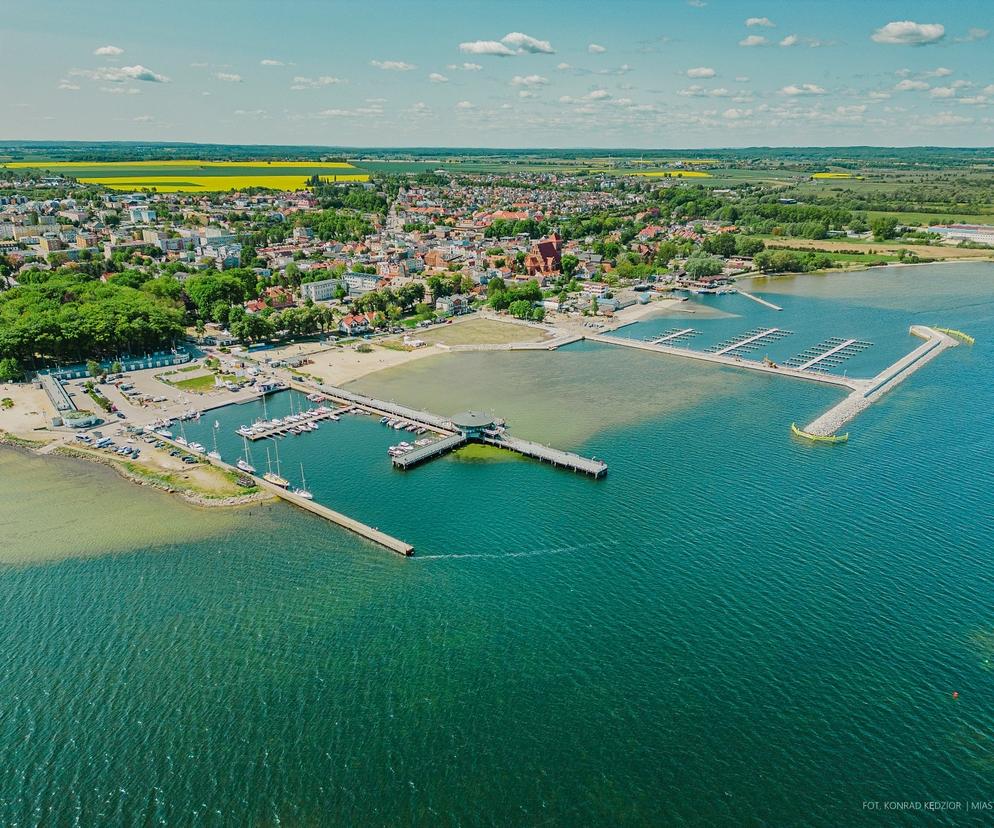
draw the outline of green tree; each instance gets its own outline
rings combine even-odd
[[[24,371],[19,361],[11,357],[0,358],[0,382],[21,382],[24,378]]]
[[[874,240],[879,241],[883,241],[895,238],[897,237],[898,220],[891,216],[879,216],[874,218],[870,222],[870,229],[873,235]]]

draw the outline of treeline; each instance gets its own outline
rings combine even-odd
[[[176,302],[150,291],[121,284],[93,280],[76,271],[63,269],[36,276],[35,280],[0,293],[0,359],[12,359],[23,365],[32,365],[39,359],[43,361],[76,362],[92,357],[106,357],[124,353],[139,354],[170,346],[183,332],[183,311]]]

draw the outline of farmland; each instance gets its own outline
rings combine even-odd
[[[4,165],[12,169],[33,168],[71,176],[82,182],[125,191],[153,189],[159,192],[218,192],[258,187],[280,190],[293,190],[303,188],[311,177],[316,175],[328,182],[364,182],[369,180],[368,172],[345,162],[283,161],[204,161],[171,159],[159,161],[96,162],[90,161],[33,161],[10,162]]]

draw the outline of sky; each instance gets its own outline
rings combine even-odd
[[[147,0],[34,0],[7,4],[0,18],[0,139],[184,141],[213,143],[428,147],[681,148],[830,145],[912,145],[991,146],[994,140],[994,2],[951,0],[572,0],[178,0],[152,3]]]

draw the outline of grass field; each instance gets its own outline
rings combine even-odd
[[[695,178],[713,178],[712,174],[709,172],[693,170],[654,170],[650,171],[635,171],[624,173],[638,176],[649,177]],[[611,173],[616,171],[603,171]]]
[[[413,335],[431,344],[457,345],[476,344],[504,344],[516,342],[533,342],[542,340],[548,336],[543,330],[526,325],[476,318],[417,333]]]
[[[124,191],[154,189],[160,192],[217,192],[259,187],[280,190],[302,189],[312,175],[317,175],[327,182],[364,182],[370,179],[366,171],[345,162],[264,161],[204,161],[175,159],[162,161],[94,162],[13,162],[5,165],[10,168],[33,168],[71,175],[82,182]]]
[[[205,393],[214,390],[216,386],[214,373],[210,373],[185,379],[173,381],[167,380],[173,387],[185,391],[197,393]],[[221,382],[229,381],[233,381],[237,378],[233,375],[220,375]]]

